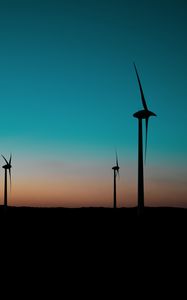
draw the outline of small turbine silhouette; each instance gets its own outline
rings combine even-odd
[[[7,187],[7,172],[9,172],[10,186],[11,189],[11,172],[12,164],[11,166],[12,159],[12,155],[10,155],[9,162],[8,162],[6,158],[2,155],[2,156],[6,163],[2,168],[4,168],[5,172],[4,188],[4,205],[5,209],[6,209],[8,205],[7,194],[8,194]]]
[[[133,114],[134,117],[138,119],[138,211],[140,215],[143,211],[144,207],[144,178],[143,157],[143,145],[142,126],[142,120],[145,119],[146,130],[145,147],[145,161],[146,159],[147,146],[148,132],[148,126],[149,118],[156,115],[155,113],[151,112],[148,108],[144,95],[138,72],[135,63],[134,66],[139,86],[141,96],[142,104],[144,109],[137,112]]]
[[[113,167],[112,167],[114,174],[114,188],[113,195],[114,199],[112,200],[114,201],[113,204],[113,205],[114,210],[117,206],[116,203],[117,205],[116,190],[116,177],[119,176],[119,169],[120,169],[118,161],[118,156],[116,151],[116,165]]]

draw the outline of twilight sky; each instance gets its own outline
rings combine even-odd
[[[159,117],[150,119],[147,162],[145,173],[145,205],[182,206],[187,207],[187,140],[186,136],[187,104],[187,1],[183,0],[26,0],[1,0],[0,5],[0,99],[1,106],[0,129],[0,152],[6,156],[13,152],[13,182],[10,205],[62,206],[112,206],[112,167],[114,163],[116,148],[119,155],[121,174],[118,184],[118,202],[120,206],[135,206],[137,191],[137,120],[132,117],[133,113],[141,108],[139,90],[133,66],[133,60],[137,65],[148,106]],[[3,203],[3,168],[0,173],[0,203]]]

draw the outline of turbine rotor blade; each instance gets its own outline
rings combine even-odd
[[[145,144],[145,162],[146,162],[147,148],[148,134],[148,127],[149,117],[145,119],[146,125],[145,123],[146,127],[146,131]]]
[[[116,151],[116,165],[118,168],[118,156]]]
[[[12,154],[10,154],[9,164],[11,165],[12,158]]]
[[[10,185],[10,191],[11,189],[12,180],[11,175],[11,169],[9,169],[9,173]]]
[[[2,155],[1,155],[7,164],[9,164],[5,157]]]
[[[137,69],[135,64],[134,62],[134,66],[138,81],[141,95],[142,103],[145,110],[149,110],[148,109],[144,95],[142,86],[140,80]]]

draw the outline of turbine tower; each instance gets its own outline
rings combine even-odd
[[[10,184],[10,188],[11,186],[11,167],[12,169],[11,163],[12,159],[12,155],[10,155],[9,163],[6,158],[2,155],[2,156],[6,163],[2,168],[4,168],[5,172],[4,188],[4,208],[6,209],[8,205],[7,194],[7,172],[9,172]]]
[[[141,97],[142,104],[144,109],[137,112],[133,114],[133,118],[134,117],[138,119],[138,214],[142,214],[143,213],[144,205],[144,176],[143,155],[143,143],[142,124],[142,120],[145,120],[146,131],[145,144],[145,161],[146,159],[147,146],[148,130],[148,126],[149,118],[153,116],[156,116],[156,114],[150,111],[146,103],[142,87],[138,73],[135,63],[134,66],[139,86]]]
[[[118,162],[118,156],[116,152],[116,165],[113,167],[112,167],[114,175],[114,186],[113,195],[114,199],[112,200],[114,201],[113,204],[113,205],[114,210],[117,206],[117,202],[116,199],[117,201],[116,194],[116,177],[119,176],[119,170],[120,168]]]

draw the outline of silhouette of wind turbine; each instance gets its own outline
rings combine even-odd
[[[114,174],[114,189],[113,193],[114,199],[113,207],[114,209],[117,207],[116,203],[117,205],[116,196],[116,177],[119,176],[119,170],[120,168],[118,162],[118,156],[116,151],[116,165],[113,167],[112,167]]]
[[[138,212],[140,215],[143,211],[144,207],[144,178],[143,157],[143,145],[142,124],[142,120],[145,119],[146,130],[145,145],[145,161],[146,159],[147,146],[148,132],[148,126],[149,118],[153,116],[156,116],[156,114],[150,111],[147,106],[142,87],[138,73],[135,63],[134,66],[139,86],[141,96],[142,104],[144,109],[137,112],[133,114],[134,117],[138,119]]]
[[[4,168],[5,172],[4,188],[4,205],[5,209],[6,209],[8,205],[7,196],[7,173],[9,170],[10,186],[11,188],[11,170],[12,166],[11,163],[12,159],[12,155],[10,155],[9,163],[6,158],[2,155],[2,156],[6,163],[2,168]]]

